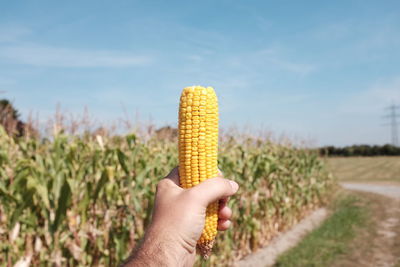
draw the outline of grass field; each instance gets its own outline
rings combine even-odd
[[[339,181],[380,181],[385,182],[389,181],[394,182],[400,182],[400,157],[333,157],[326,159],[328,167],[335,177],[337,177]]]
[[[275,266],[325,266],[330,263],[340,255],[345,253],[349,246],[349,242],[356,236],[356,229],[360,227],[364,227],[367,217],[367,211],[362,200],[354,195],[347,195],[338,198],[331,208],[333,215],[324,222],[321,226],[306,237],[302,242],[279,257]]]
[[[399,203],[394,200],[379,195],[368,193],[350,193],[343,190],[333,203],[329,207],[332,214],[321,226],[304,238],[302,242],[279,257],[275,266],[329,266],[333,267],[340,266],[400,266],[400,246],[400,235],[399,220],[400,212],[397,207]]]

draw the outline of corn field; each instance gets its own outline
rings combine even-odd
[[[168,139],[152,138],[144,139],[134,134],[113,137],[85,135],[69,135],[60,133],[49,138],[10,138],[0,126],[0,266],[12,266],[19,261],[30,262],[31,266],[118,266],[140,240],[150,220],[157,181],[165,176],[178,162],[177,143]],[[233,228],[218,235],[212,257],[204,265],[220,266],[227,265],[265,245],[280,231],[287,229],[311,211],[324,203],[334,182],[316,153],[286,145],[273,143],[264,139],[226,137],[221,142],[219,154],[219,167],[227,177],[240,183],[240,191],[229,201],[233,211]]]

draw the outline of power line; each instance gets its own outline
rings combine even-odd
[[[391,104],[390,106],[385,108],[387,114],[382,117],[389,120],[389,124],[385,124],[385,126],[390,126],[391,132],[391,141],[392,145],[397,146],[399,145],[398,132],[398,120],[400,117],[400,112],[397,110],[400,110],[400,105]]]

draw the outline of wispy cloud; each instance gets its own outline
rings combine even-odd
[[[193,62],[202,62],[204,60],[203,56],[195,54],[191,55],[189,55],[188,54],[187,59]]]
[[[42,67],[121,67],[140,66],[147,65],[154,60],[152,57],[143,55],[132,55],[132,53],[126,52],[107,50],[88,50],[74,49],[50,46],[33,44],[21,44],[23,45],[14,44],[16,45],[0,46],[0,59],[6,60],[13,64],[21,64]]]
[[[15,80],[11,79],[6,77],[0,76],[0,86],[5,85],[10,85],[15,84]]]
[[[295,59],[288,59],[284,52],[280,51],[284,49],[269,48],[255,51],[247,51],[236,54],[227,55],[223,56],[219,55],[193,54],[187,55],[185,58],[194,63],[198,68],[199,64],[205,64],[201,69],[206,72],[210,75],[218,73],[218,80],[224,74],[230,78],[240,76],[241,78],[246,77],[251,80],[258,76],[265,77],[266,73],[279,72],[285,72],[290,73],[296,76],[304,76],[312,73],[318,69],[317,64],[302,62]]]
[[[16,82],[16,81],[6,77],[0,76],[0,98],[2,98],[2,95],[8,93],[9,93],[10,89]]]
[[[351,97],[340,107],[340,111],[345,113],[366,114],[372,113],[377,115],[377,112],[382,111],[382,108],[389,105],[393,103],[400,103],[400,75],[391,79],[378,82],[374,84],[368,89],[363,92],[358,94]]]
[[[300,75],[306,75],[311,73],[317,70],[319,68],[314,64],[301,62],[296,60],[288,59],[285,55],[283,47],[272,47],[264,49],[258,51],[252,52],[245,56],[247,61],[251,64],[255,64],[259,67],[263,68],[262,70],[268,69],[273,68],[271,69],[281,70],[289,72]]]
[[[3,43],[7,43],[14,42],[18,40],[22,37],[27,35],[31,33],[31,31],[29,28],[20,26],[0,25],[0,44]]]
[[[278,58],[270,58],[269,61],[277,67],[284,70],[302,75],[306,75],[316,70],[318,68],[314,65],[305,63],[301,63],[282,59]]]
[[[400,76],[397,77],[388,81],[384,81],[373,85],[370,90],[367,91],[365,97],[369,99],[371,103],[375,103],[375,105],[379,105],[381,104],[386,105],[392,102],[400,102]]]
[[[310,41],[315,41],[314,45],[318,45],[327,49],[328,53],[321,55],[321,59],[325,58],[324,65],[336,65],[338,66],[361,63],[369,63],[390,58],[397,57],[397,53],[400,42],[400,33],[398,25],[398,17],[388,16],[375,20],[368,20],[368,24],[363,20],[355,18],[347,19],[328,24],[321,24],[307,33],[299,33],[299,35],[308,37]]]
[[[356,34],[357,32],[355,28],[354,22],[346,20],[344,21],[336,21],[333,23],[320,25],[315,28],[312,29],[310,33],[310,38],[314,38],[318,41],[327,41],[325,40],[333,41],[345,39],[351,37],[351,36]]]

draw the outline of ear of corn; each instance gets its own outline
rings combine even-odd
[[[218,148],[218,104],[217,97],[213,88],[209,87],[194,86],[185,88],[182,93],[180,101],[179,114],[179,165],[180,183],[183,188],[190,188],[209,178],[217,176],[218,172],[217,160]],[[208,206],[206,213],[205,227],[197,245],[203,257],[208,258],[211,252],[215,237],[217,233],[218,213],[218,201]]]

